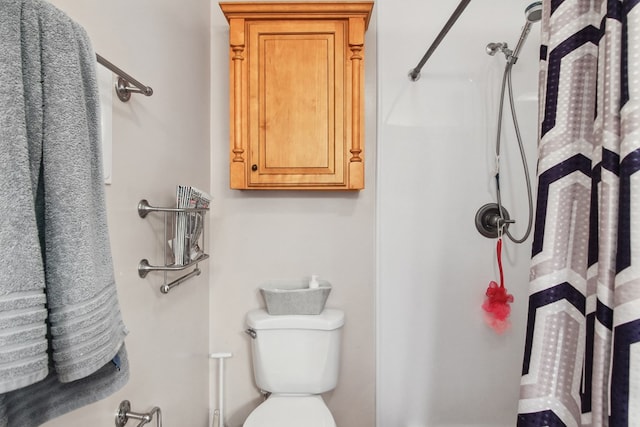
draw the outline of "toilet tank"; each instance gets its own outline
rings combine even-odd
[[[336,387],[339,371],[342,327],[344,323],[344,313],[336,309],[326,309],[319,315],[269,315],[263,308],[247,313],[248,332],[252,335],[251,343],[254,374],[257,385],[260,389],[274,393],[293,394],[318,394],[331,390]]]

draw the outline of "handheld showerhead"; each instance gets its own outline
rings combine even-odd
[[[536,1],[525,8],[525,15],[526,21],[524,26],[520,37],[512,54],[509,59],[509,64],[515,64],[517,61],[519,53],[530,31],[532,24],[537,22],[541,20],[542,16],[542,1]]]
[[[541,20],[542,16],[542,1],[536,1],[525,8],[525,15],[527,22],[531,23],[535,23]]]

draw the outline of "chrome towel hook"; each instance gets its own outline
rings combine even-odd
[[[141,421],[136,427],[140,427],[150,422],[153,418],[154,414],[156,415],[156,427],[162,427],[162,419],[160,407],[153,407],[149,413],[140,413],[132,412],[130,403],[127,399],[120,403],[118,411],[115,418],[115,427],[124,427],[130,418]]]

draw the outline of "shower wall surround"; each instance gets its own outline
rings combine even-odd
[[[378,0],[378,97],[377,300],[377,427],[480,427],[505,427],[515,425],[527,306],[528,271],[531,242],[516,246],[506,239],[503,254],[506,288],[515,296],[511,316],[511,329],[500,336],[484,324],[481,306],[488,283],[499,278],[495,258],[496,241],[479,235],[474,224],[475,213],[483,204],[496,201],[492,175],[495,168],[494,150],[500,83],[505,62],[503,55],[489,56],[484,52],[488,42],[507,42],[513,49],[525,21],[523,12],[529,1],[500,0],[471,3],[423,68],[419,82],[411,82],[407,76],[452,13],[456,2]],[[532,175],[535,171],[539,24],[535,25],[512,73],[517,112]],[[503,126],[501,179],[503,202],[517,223],[510,228],[518,237],[525,232],[527,217],[527,200],[522,167],[507,106]]]

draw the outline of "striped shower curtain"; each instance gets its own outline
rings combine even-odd
[[[540,128],[537,210],[532,255],[529,308],[517,426],[640,426],[640,172],[640,116],[640,0],[545,0],[543,6],[540,85]]]

